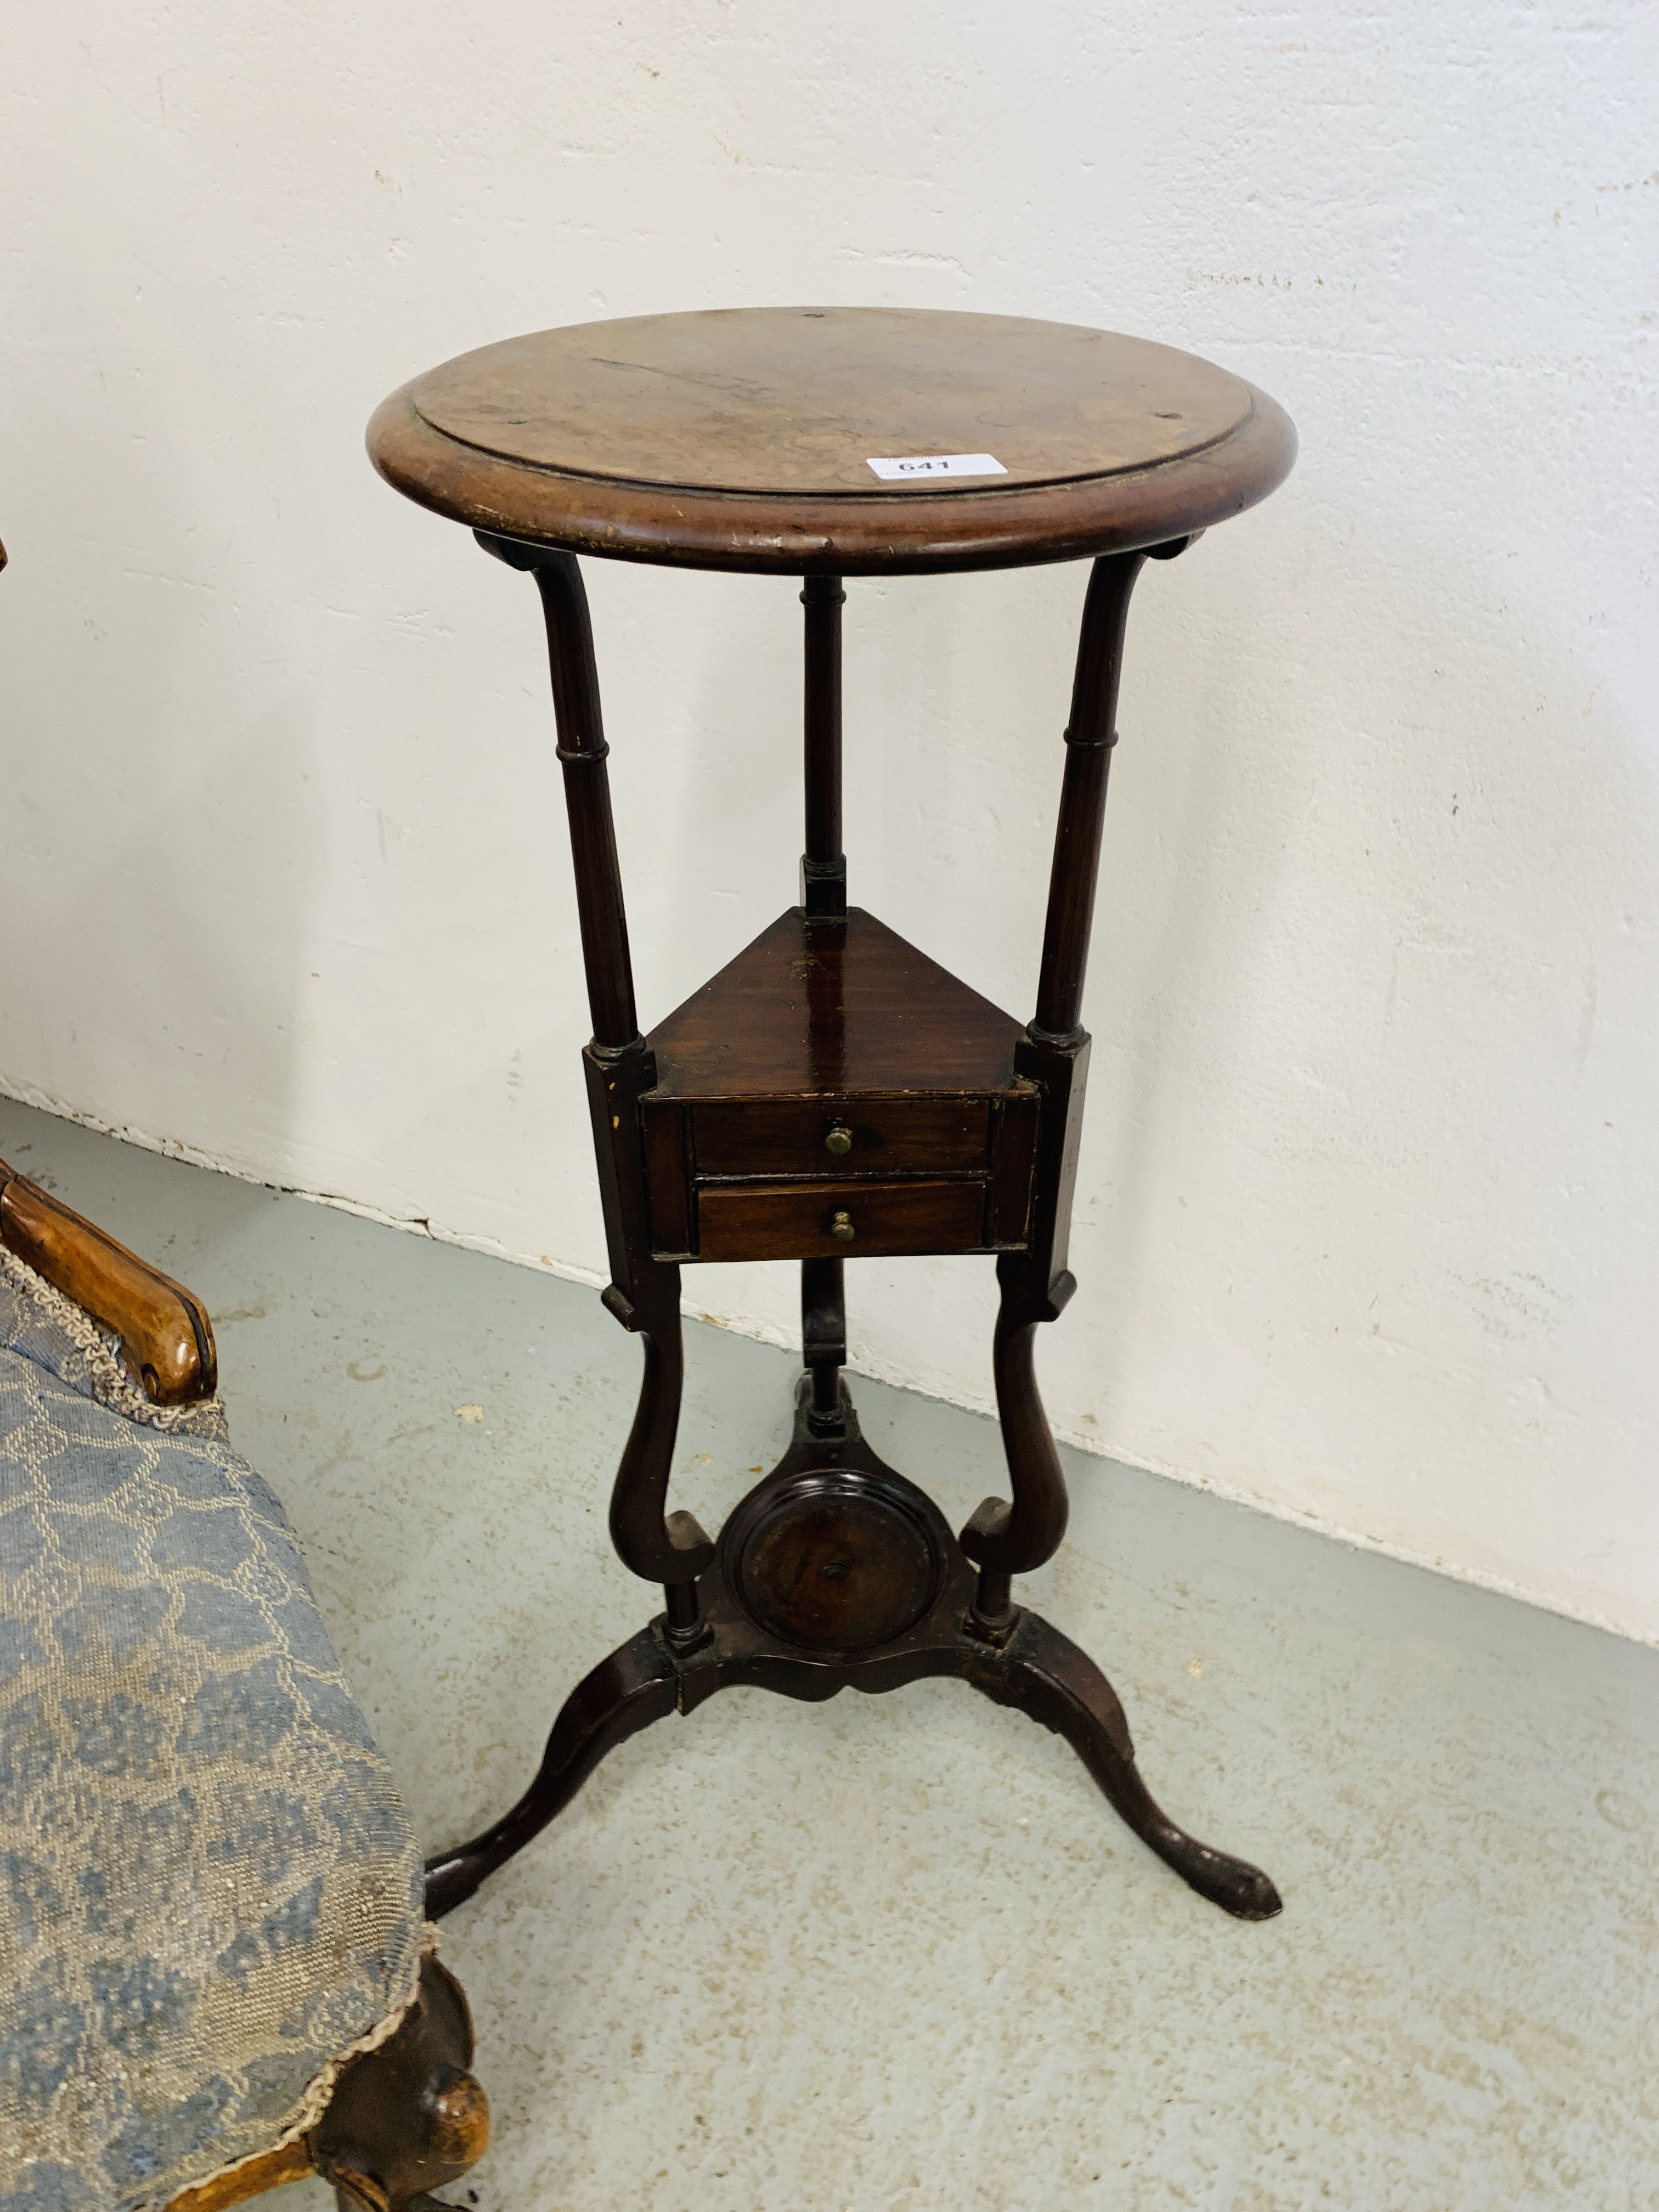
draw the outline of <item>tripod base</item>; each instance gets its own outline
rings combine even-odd
[[[811,1410],[810,1377],[803,1377],[793,1442],[779,1467],[744,1500],[722,1530],[714,1565],[699,1583],[697,1625],[677,1630],[662,1616],[604,1660],[574,1691],[556,1721],[539,1771],[518,1804],[489,1831],[427,1863],[427,1914],[437,1919],[473,1895],[487,1876],[520,1850],[567,1805],[606,1753],[671,1712],[689,1713],[722,1687],[746,1683],[805,1701],[824,1701],[848,1687],[876,1694],[928,1676],[957,1677],[999,1704],[1022,1711],[1069,1741],[1122,1820],[1194,1890],[1238,1918],[1265,1920],[1282,1910],[1278,1890],[1260,1869],[1197,1841],[1166,1818],[1141,1781],[1122,1708],[1109,1681],[1084,1652],[1039,1615],[1018,1609],[991,1623],[975,1613],[975,1572],[933,1502],[866,1446],[843,1385],[838,1417]]]

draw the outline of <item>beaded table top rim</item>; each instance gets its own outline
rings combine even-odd
[[[1171,457],[1040,477],[1024,477],[1012,483],[984,479],[959,480],[954,483],[935,478],[872,483],[869,489],[823,489],[805,495],[784,491],[762,492],[681,483],[670,478],[627,475],[522,459],[448,429],[426,414],[408,386],[410,409],[434,434],[513,469],[570,483],[624,488],[631,490],[678,492],[696,500],[749,503],[765,497],[799,507],[805,501],[877,506],[898,499],[908,501],[928,498],[948,500],[953,504],[994,500],[1007,501],[1048,489],[1154,476],[1179,464],[1194,460],[1237,435],[1255,416],[1255,398],[1237,422]]]
[[[1177,347],[1089,326],[954,310],[745,308],[610,319],[534,331],[471,349],[416,376],[382,403],[368,430],[374,465],[405,496],[490,536],[645,563],[755,572],[864,574],[1012,568],[1182,540],[1257,503],[1280,483],[1295,459],[1296,434],[1282,408],[1239,375]]]

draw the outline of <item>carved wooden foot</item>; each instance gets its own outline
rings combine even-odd
[[[340,2212],[416,2212],[432,2203],[428,2192],[454,2181],[483,2154],[489,2138],[489,2107],[483,2089],[470,2071],[474,2040],[469,2009],[459,1983],[437,1960],[429,1958],[422,1967],[420,1995],[394,2036],[343,2070],[327,2110],[306,2145],[314,2168],[334,2185]]]
[[[1140,1778],[1122,1708],[1109,1681],[1086,1654],[1038,1614],[1018,1612],[1000,1647],[963,1642],[962,1676],[993,1700],[1027,1713],[1068,1741],[1124,1822],[1195,1891],[1238,1918],[1268,1919],[1282,1911],[1282,1901],[1271,1879],[1250,1863],[1211,1849],[1181,1829],[1161,1811]]]
[[[643,1629],[595,1668],[574,1690],[556,1719],[539,1770],[526,1793],[507,1814],[478,1837],[427,1861],[426,1912],[434,1921],[471,1897],[486,1877],[525,1846],[565,1807],[606,1754],[633,1735],[677,1710],[677,1677],[670,1651],[657,1626]]]

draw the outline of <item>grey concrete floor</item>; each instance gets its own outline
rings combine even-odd
[[[1124,1697],[1149,1782],[1176,1819],[1268,1868],[1287,1899],[1279,1920],[1246,1926],[1204,1905],[1121,1828],[1062,1742],[952,1683],[809,1708],[740,1690],[624,1745],[552,1829],[446,1923],[444,1951],[471,1992],[496,2136],[469,2183],[484,2212],[1030,2212],[1544,2208],[1608,2212],[1659,2205],[1659,1653],[1342,1546],[1139,1471],[1074,1454],[1073,1527],[1060,1559],[1022,1592],[1095,1655]],[[605,1509],[640,1356],[585,1289],[155,1157],[0,1100],[0,1152],[197,1289],[214,1313],[234,1437],[286,1499],[341,1656],[432,1846],[467,1834],[517,1796],[564,1692],[655,1607],[609,1553]],[[787,1439],[793,1364],[778,1352],[694,1325],[678,1492],[711,1526]],[[1002,1480],[995,1430],[981,1417],[866,1382],[855,1393],[874,1445],[960,1518]],[[270,2198],[274,2212],[322,2212],[319,2185]]]

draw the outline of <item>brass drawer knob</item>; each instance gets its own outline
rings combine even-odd
[[[835,1239],[842,1243],[849,1243],[854,1240],[855,1231],[849,1213],[845,1211],[837,1211],[833,1214],[830,1224],[830,1233]]]
[[[837,1157],[843,1157],[851,1152],[854,1140],[852,1129],[839,1124],[830,1129],[823,1140],[826,1151]]]

